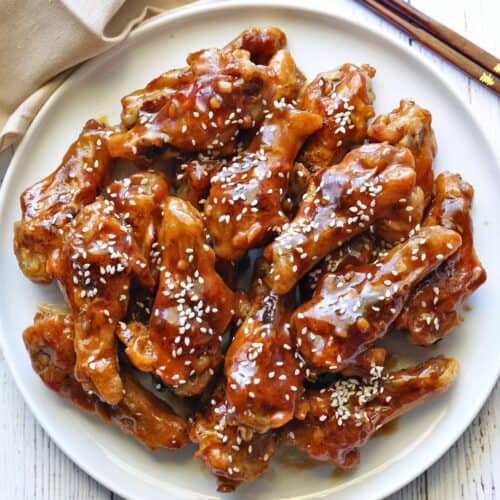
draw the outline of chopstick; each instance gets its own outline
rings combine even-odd
[[[500,60],[491,54],[451,29],[426,15],[405,1],[399,0],[379,0],[388,7],[415,21],[428,32],[434,35],[442,41],[487,70],[500,75]]]
[[[500,78],[495,75],[500,75],[500,61],[492,55],[443,25],[423,14],[401,0],[359,0],[380,15],[403,30],[415,39],[435,52],[497,94],[500,95]]]

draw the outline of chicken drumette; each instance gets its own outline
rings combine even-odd
[[[293,346],[289,321],[295,302],[292,294],[277,296],[264,284],[263,278],[267,272],[268,264],[263,260],[259,260],[256,265],[255,275],[250,293],[251,309],[244,322],[236,332],[225,358],[225,372],[227,384],[226,395],[228,403],[234,410],[232,414],[237,421],[261,433],[273,428],[280,427],[292,419],[302,391],[303,369]]]
[[[236,423],[232,416],[233,410],[225,399],[226,388],[224,383],[220,382],[210,398],[202,404],[194,416],[190,424],[189,433],[191,440],[198,443],[199,447],[194,456],[204,461],[218,479],[218,491],[227,492],[233,491],[241,482],[253,480],[267,468],[270,460],[274,454],[277,443],[277,434],[273,431],[258,433],[243,425]]]
[[[447,172],[437,176],[435,187],[435,197],[429,213],[424,221],[425,226],[437,224],[458,231],[462,238],[462,244],[458,251],[417,287],[413,292],[397,322],[397,326],[409,330],[411,340],[418,344],[428,345],[440,340],[448,331],[463,320],[463,308],[466,298],[486,281],[486,273],[474,249],[472,218],[470,212],[473,196],[473,188],[458,175]]]
[[[74,375],[76,361],[74,349],[74,327],[70,315],[47,311],[37,313],[33,326],[26,329],[23,335],[24,341],[31,358],[33,368],[47,386],[64,398],[69,400],[78,407],[97,415],[105,421],[118,427],[124,432],[133,436],[149,448],[153,450],[160,448],[174,449],[189,444],[186,422],[172,411],[166,404],[144,388],[134,379],[130,370],[122,367],[120,374],[123,384],[123,397],[120,402],[112,406],[102,402],[99,398],[85,391]]]
[[[399,200],[385,218],[378,221],[375,225],[375,232],[387,241],[396,242],[405,239],[413,228],[422,221],[425,209],[431,200],[433,187],[433,162],[437,149],[434,133],[431,125],[432,119],[431,113],[410,100],[401,100],[400,106],[387,115],[379,115],[368,129],[368,137],[373,142],[381,142],[386,141],[393,145],[407,147],[412,153],[415,159],[416,181],[416,187],[409,196]]]
[[[295,98],[304,81],[304,77],[297,69],[289,52],[280,50],[286,42],[285,34],[276,28],[261,29],[255,28],[243,33],[239,38],[222,49],[205,49],[188,55],[186,68],[170,71],[153,80],[145,87],[123,98],[122,123],[127,130],[110,137],[108,145],[111,155],[137,161],[154,157],[168,149],[172,152],[219,152],[227,154],[233,150],[240,130],[250,129],[260,124],[268,106],[275,100]]]
[[[287,190],[289,176],[293,161],[304,140],[321,125],[321,118],[317,115],[307,112],[296,110],[288,106],[277,105],[262,126],[258,134],[245,152],[234,158],[211,179],[210,193],[205,206],[205,212],[207,228],[213,238],[215,251],[219,257],[229,260],[235,260],[241,258],[247,250],[260,245],[287,220],[282,210],[282,202]]]
[[[455,360],[439,356],[417,365],[390,373],[385,373],[382,366],[373,365],[370,372],[370,377],[365,379],[351,378],[341,378],[328,388],[307,390],[296,420],[284,428],[284,440],[289,444],[293,444],[312,457],[318,460],[331,462],[344,469],[351,468],[357,465],[360,459],[360,448],[365,445],[373,433],[392,420],[409,411],[424,401],[430,396],[446,391],[452,384],[457,376],[458,365]]]
[[[206,242],[206,234],[201,215],[190,203],[175,197],[167,197],[164,208],[164,215],[159,238],[162,254],[159,284],[148,327],[140,323],[132,323],[122,327],[118,334],[127,347],[126,352],[134,365],[144,371],[152,371],[178,394],[184,396],[199,394],[205,387],[222,361],[221,343],[223,334],[233,315],[234,295],[215,270],[215,256],[213,250]]]
[[[67,150],[59,167],[51,174],[24,191],[21,196],[22,220],[15,224],[14,248],[20,268],[26,276],[35,281],[45,283],[52,281],[52,275],[48,272],[47,263],[53,251],[61,245],[64,229],[71,221],[83,206],[94,201],[98,192],[104,185],[110,174],[111,162],[105,144],[105,138],[111,133],[106,126],[94,120],[88,120],[79,137]]]
[[[460,235],[454,231],[438,226],[432,226],[422,230],[407,241],[393,248],[387,255],[377,262],[353,268],[342,274],[326,274],[320,281],[311,300],[302,304],[292,316],[292,324],[297,336],[297,346],[303,356],[313,369],[319,371],[341,371],[371,344],[384,335],[401,312],[405,302],[413,288],[459,248],[461,241]]]
[[[313,171],[339,162],[349,150],[362,144],[366,137],[368,121],[375,113],[372,105],[374,98],[371,79],[375,76],[375,69],[367,65],[359,67],[352,64],[344,64],[338,69],[319,74],[305,89],[299,100],[298,107],[318,114],[323,118],[323,126],[309,138],[300,154],[300,160],[306,164]]]
[[[347,154],[341,163],[318,172],[312,176],[307,192],[294,219],[283,228],[283,232],[264,250],[264,255],[272,264],[267,280],[270,287],[278,294],[287,293],[305,273],[330,252],[355,236],[365,231],[378,219],[385,216],[388,209],[401,198],[407,196],[415,186],[414,160],[409,150],[384,144],[372,144],[363,146]]]
[[[122,397],[123,387],[119,372],[115,335],[116,326],[126,313],[131,276],[135,274],[144,286],[152,286],[153,282],[147,263],[132,235],[130,228],[116,212],[112,201],[99,198],[93,203],[84,207],[66,229],[62,246],[54,251],[48,265],[49,271],[60,283],[72,310],[75,325],[76,377],[86,390],[93,391],[104,401],[110,404],[117,404]]]

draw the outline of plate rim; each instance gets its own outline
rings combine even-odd
[[[297,0],[293,3],[288,0],[201,0],[167,11],[152,18],[132,31],[124,42],[87,61],[70,74],[44,103],[17,147],[10,161],[0,189],[0,218],[8,199],[8,188],[14,177],[17,163],[31,137],[37,129],[39,123],[58,95],[82,73],[88,70],[102,58],[119,50],[127,50],[127,45],[146,32],[153,31],[178,20],[189,20],[190,17],[220,11],[259,7],[284,9],[294,12],[323,15],[333,20],[339,20],[382,39],[401,50],[409,57],[418,60],[446,89],[460,104],[496,161],[494,166],[500,174],[500,160],[497,156],[493,143],[485,131],[485,127],[473,111],[472,107],[449,80],[442,77],[435,63],[409,47],[393,35],[374,25],[349,17],[345,12],[333,12],[331,6],[317,1]],[[4,354],[5,362],[24,401],[37,421],[62,452],[78,467],[106,488],[126,498],[131,498],[120,484],[86,463],[82,463],[71,449],[69,442],[54,436],[51,424],[32,398],[31,393],[22,381],[22,377],[13,360],[6,353],[5,332],[0,328],[0,348]],[[380,488],[375,498],[383,498],[402,488],[424,472],[442,457],[467,429],[486,403],[500,375],[500,361],[496,370],[496,378],[492,378],[488,387],[483,388],[483,396],[476,400],[474,411],[444,441],[440,451],[422,461],[422,465],[400,479],[385,483],[388,487]],[[288,498],[291,500],[299,500],[313,497],[313,493]],[[174,485],[169,485],[174,495],[180,489]]]

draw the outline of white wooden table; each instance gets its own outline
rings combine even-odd
[[[97,483],[77,467],[60,451],[34,419],[16,388],[0,351],[0,500],[99,500],[119,497]],[[500,382],[496,387],[482,410],[465,433],[436,464],[406,487],[391,497],[391,499],[417,500],[496,499],[500,483]],[[500,99],[394,28],[352,0],[325,0],[330,2],[333,9],[352,14],[352,18],[365,20],[369,24],[381,27],[393,36],[404,40],[415,50],[432,59],[446,77],[466,98],[485,125],[487,133],[497,145],[497,154],[500,154]],[[459,32],[494,54],[500,55],[500,0],[411,0],[412,4]],[[0,154],[0,175],[12,156],[12,150]],[[10,242],[2,242],[2,252]]]

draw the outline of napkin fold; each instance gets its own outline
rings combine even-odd
[[[1,0],[0,37],[0,151],[15,143],[23,136],[40,107],[77,65],[107,50],[123,41],[133,28],[150,17],[171,8],[185,4],[191,0]]]

